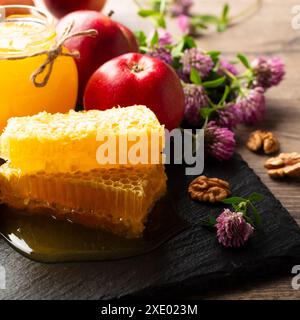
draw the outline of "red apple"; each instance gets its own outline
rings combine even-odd
[[[81,10],[92,10],[99,11],[102,9],[106,2],[106,0],[43,0],[44,3],[47,8],[52,14],[58,18],[60,18],[71,12]]]
[[[145,55],[134,53],[129,53],[113,59],[100,67],[93,75],[89,81],[85,91],[84,100],[84,106],[86,110],[93,109],[104,110],[115,106],[119,106],[123,107],[138,104],[146,105],[156,114],[160,122],[165,125],[167,129],[171,130],[179,126],[184,114],[184,95],[181,83],[177,75],[173,69],[165,63],[160,60]]]
[[[98,31],[98,35],[95,37],[84,36],[72,38],[65,43],[65,47],[70,51],[77,50],[80,52],[80,58],[76,60],[79,74],[79,94],[78,99],[81,103],[85,87],[90,77],[102,64],[111,59],[125,53],[137,51],[137,47],[133,43],[128,36],[129,32],[125,34],[124,29],[121,30],[120,25],[112,20],[108,17],[98,12],[87,10],[72,12],[61,19],[57,26],[57,30],[58,36],[62,35],[66,27],[74,20],[75,24],[73,31],[74,32],[90,29],[94,29]]]

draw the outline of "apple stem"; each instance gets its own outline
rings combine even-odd
[[[113,16],[115,12],[112,10],[110,10],[107,16],[110,17],[112,17]]]

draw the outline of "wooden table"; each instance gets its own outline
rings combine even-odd
[[[234,57],[236,53],[242,52],[252,57],[260,55],[274,55],[282,57],[286,64],[287,75],[284,81],[279,87],[271,89],[267,95],[268,114],[265,121],[259,125],[259,128],[268,129],[276,133],[280,140],[282,152],[300,151],[300,90],[298,81],[300,80],[300,30],[294,30],[291,23],[293,18],[292,7],[300,3],[294,0],[263,0],[262,6],[258,12],[250,18],[233,27],[221,34],[211,32],[198,40],[203,49],[221,51],[230,58]],[[254,154],[245,148],[245,141],[253,128],[242,127],[237,130],[238,142],[238,150],[249,164],[289,211],[300,226],[300,181],[276,181],[269,178],[263,167],[266,157]],[[291,286],[291,276],[286,276],[267,279],[260,279],[258,274],[256,283],[248,283],[241,288],[227,288],[203,295],[199,298],[211,299],[300,299],[300,290],[293,290]],[[122,21],[135,30],[141,29],[150,30],[152,24],[136,16],[136,8],[131,0],[109,0],[105,10],[113,9],[115,13],[115,19]],[[196,11],[204,13],[218,13],[225,1],[215,0],[196,0]],[[227,0],[234,15],[256,0]],[[175,25],[171,22],[171,30],[175,30]]]

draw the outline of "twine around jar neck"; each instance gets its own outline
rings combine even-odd
[[[0,60],[20,60],[37,56],[46,55],[46,59],[37,70],[35,70],[31,76],[31,80],[36,87],[40,88],[46,86],[51,76],[53,69],[54,64],[56,59],[60,56],[64,56],[76,58],[80,58],[80,54],[78,51],[66,52],[63,51],[63,46],[66,41],[72,38],[82,36],[88,36],[93,37],[97,35],[98,31],[94,29],[84,30],[85,31],[72,32],[75,22],[73,21],[67,26],[62,35],[56,42],[49,50],[44,50],[29,54],[20,55],[16,56],[12,56],[0,57]],[[47,68],[47,70],[42,80],[39,82],[37,78],[44,73]]]

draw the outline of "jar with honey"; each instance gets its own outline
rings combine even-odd
[[[63,52],[66,52],[64,48],[57,48],[62,51],[53,58],[53,48],[55,48],[57,42],[54,23],[50,16],[34,7],[28,6],[0,6],[0,133],[6,125],[9,118],[19,116],[26,116],[35,114],[44,111],[51,113],[61,112],[65,112],[75,107],[77,98],[78,84],[78,78],[76,65],[72,56],[64,55]]]

